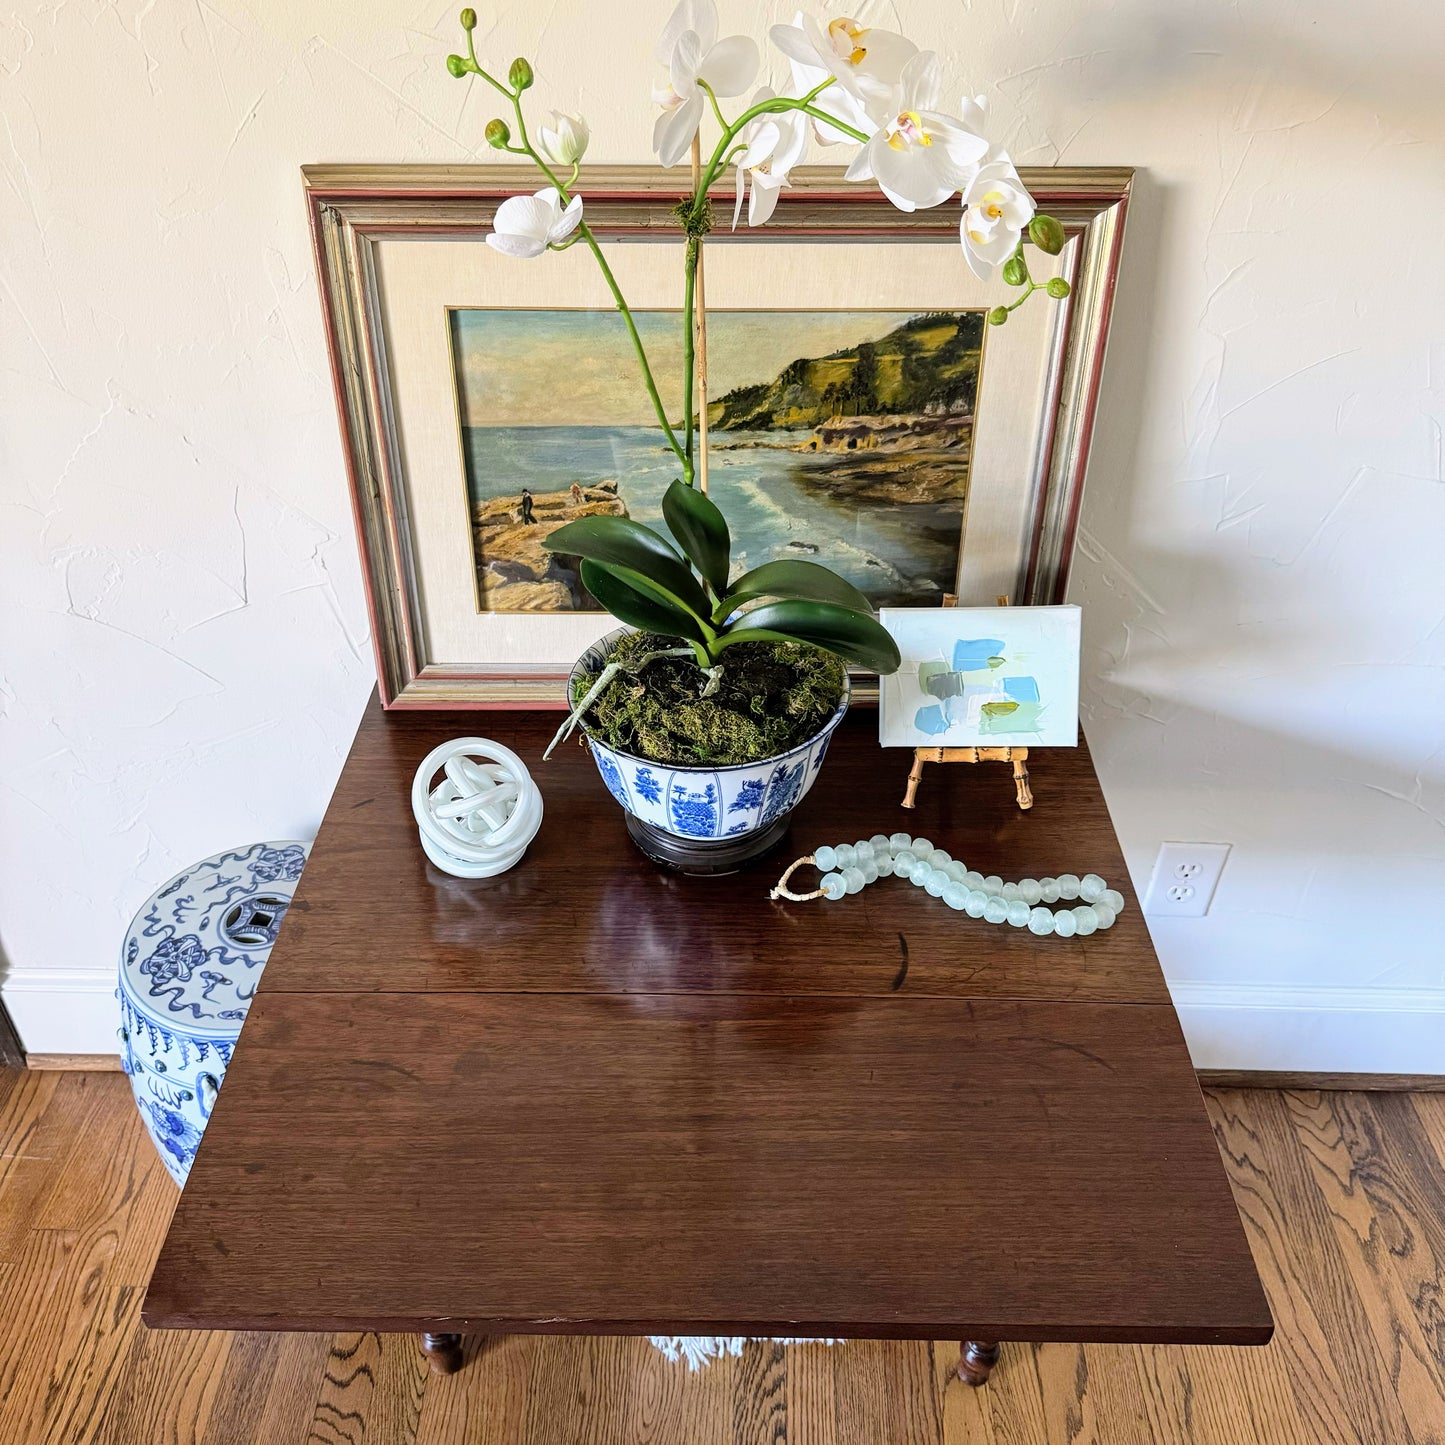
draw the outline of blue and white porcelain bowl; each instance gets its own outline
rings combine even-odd
[[[662,765],[621,752],[601,742],[581,724],[604,784],[633,820],[685,844],[706,845],[701,851],[732,860],[733,866],[757,854],[747,846],[756,841],[763,850],[781,835],[784,818],[810,790],[821,767],[832,736],[849,707],[849,688],[846,677],[836,710],[817,734],[785,753],[755,763],[709,767]],[[579,677],[601,671],[617,642],[630,631],[624,628],[606,635],[584,653],[575,666],[568,683],[570,700]],[[636,841],[655,857],[637,828],[629,827]],[[658,860],[684,867],[678,857],[668,856]],[[697,871],[731,871],[706,868]]]
[[[257,843],[205,859],[176,876],[148,900],[132,922],[122,948],[119,976],[121,1058],[144,1122],[168,1171],[183,1186],[256,987],[304,867],[309,846],[298,841]]]

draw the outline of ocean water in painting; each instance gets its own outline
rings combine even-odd
[[[982,329],[978,313],[718,313],[710,313],[710,494],[726,514],[734,537],[733,575],[772,559],[802,557],[828,565],[858,585],[877,605],[934,606],[954,587],[967,489]],[[620,318],[609,312],[454,312],[451,319],[481,607],[499,611],[594,609],[570,562],[544,551],[541,538],[568,520],[592,513],[623,513],[662,531],[661,496],[680,468],[655,421],[649,422],[633,356],[615,345]],[[638,320],[661,384],[679,321],[672,313],[643,313]]]

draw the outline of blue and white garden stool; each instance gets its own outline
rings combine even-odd
[[[146,903],[129,927],[120,959],[121,1056],[144,1122],[168,1171],[183,1186],[249,1006],[306,860],[308,845],[297,842],[259,843],[203,860],[175,877]]]

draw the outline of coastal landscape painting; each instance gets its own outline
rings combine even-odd
[[[734,573],[780,558],[809,557],[845,575],[879,607],[936,607],[955,587],[966,508],[985,326],[983,311],[710,311],[708,317],[710,494],[731,522]],[[626,515],[662,531],[661,497],[679,469],[657,426],[621,316],[611,310],[451,308],[448,318],[479,612],[601,611],[581,583],[574,560],[547,553],[541,542],[557,526],[592,513]],[[650,311],[634,313],[670,418],[681,413],[682,319],[680,312]]]

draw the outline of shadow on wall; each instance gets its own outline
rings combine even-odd
[[[1445,8],[1435,0],[1389,0],[1385,5],[1363,6],[1356,0],[1315,0],[1306,8],[1238,4],[1233,0],[1184,0],[1164,6],[1153,0],[1136,1],[1086,12],[1069,39],[1074,54],[1003,85],[1022,109],[1034,91],[1044,85],[1058,97],[1093,102],[1099,94],[1126,94],[1142,98],[1200,83],[1214,86],[1220,74],[1250,77],[1245,101],[1229,119],[1239,130],[1296,124],[1297,118],[1274,120],[1274,110],[1295,112],[1303,93],[1322,97],[1326,109],[1341,101],[1379,121],[1439,130],[1439,56],[1445,52]]]

